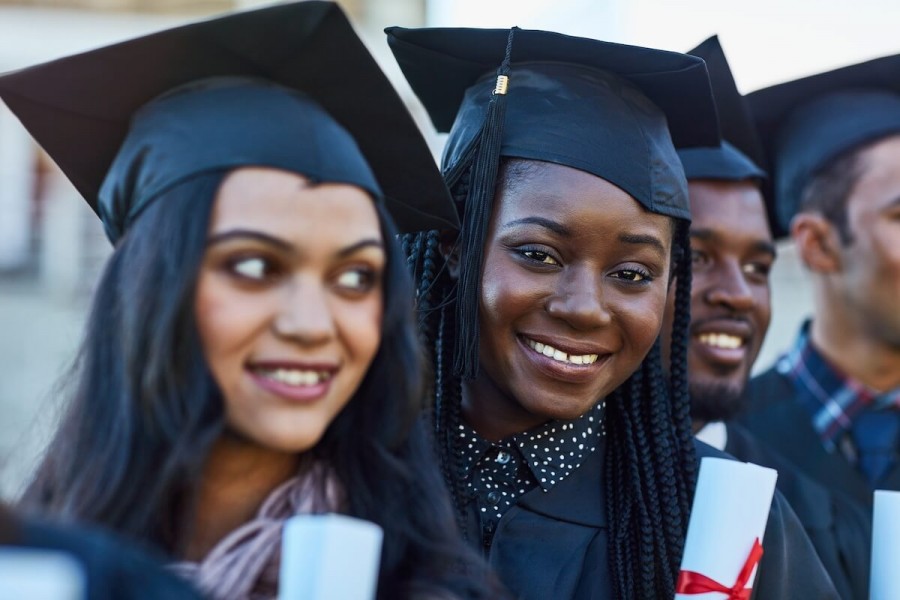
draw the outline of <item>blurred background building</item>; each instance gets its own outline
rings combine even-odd
[[[441,142],[401,76],[383,41],[382,29],[389,25],[480,26],[537,28],[685,52],[713,33],[719,33],[742,92],[746,92],[787,79],[899,51],[896,30],[900,7],[876,0],[759,0],[739,2],[732,0],[412,0],[339,0],[408,102],[439,155]],[[14,498],[46,443],[66,396],[67,372],[73,360],[86,317],[90,296],[110,249],[94,214],[2,104],[0,104],[0,498]],[[0,0],[0,73],[230,10],[251,8],[263,3],[252,0]],[[757,367],[765,368],[790,341],[800,320],[810,312],[808,284],[789,246],[783,246],[774,275],[774,321]]]

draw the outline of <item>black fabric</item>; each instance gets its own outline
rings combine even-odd
[[[240,156],[230,144],[238,141],[246,150],[257,135],[256,149],[277,139],[281,151],[295,144],[308,154],[325,149],[330,153],[317,157],[317,166],[328,165],[328,169],[310,175],[342,181],[353,170],[350,180],[373,192],[372,172],[401,231],[456,227],[456,212],[422,135],[398,95],[336,4],[309,0],[238,13],[169,30],[0,76],[0,95],[99,215],[109,219],[97,206],[101,186],[139,108],[168,91],[198,80],[221,77],[259,78],[307,96],[311,101],[296,104],[261,102],[252,93],[221,106],[217,103],[199,98],[190,117],[204,116],[190,134],[208,140],[201,157],[181,150],[183,128],[151,141],[180,150],[170,161],[163,161],[159,152],[146,157],[154,171],[154,191],[191,171],[206,169],[212,163],[269,166],[268,156]],[[134,175],[132,170],[118,168],[111,176],[123,178]],[[106,188],[131,187],[132,181],[111,181]],[[119,198],[109,203],[123,221]],[[139,151],[139,140],[130,140],[129,152]],[[208,159],[216,152],[224,153],[215,162]],[[347,131],[359,149],[347,143]]]
[[[728,423],[727,428],[727,441],[725,452],[740,460],[778,470],[777,488],[792,507],[842,598],[849,600],[868,598],[871,536],[872,525],[870,513],[842,494],[831,491],[799,472],[797,468],[763,444],[751,433],[738,424]]]
[[[713,148],[679,148],[678,152],[688,180],[697,179],[707,179],[727,181],[762,180],[767,176],[759,165],[764,164],[763,153],[754,122],[745,99],[738,91],[731,71],[717,36],[712,36],[688,53],[701,58],[706,62],[716,106],[719,125],[723,142],[720,146]]]
[[[99,192],[98,209],[109,237],[115,242],[152,201],[176,185],[199,174],[248,166],[265,166],[301,173],[312,181],[349,184],[362,188],[374,198],[380,198],[382,194],[373,174],[352,137],[313,101],[296,92],[258,80],[231,78],[212,78],[184,86],[149,103],[135,114],[128,134]]]
[[[745,393],[747,397],[747,410],[736,419],[763,444],[789,461],[803,473],[833,492],[845,494],[870,513],[873,503],[872,488],[864,476],[855,469],[839,451],[827,452],[812,426],[809,413],[793,399],[794,387],[789,380],[773,367],[750,380]],[[900,491],[900,465],[895,465],[880,484],[880,489]]]
[[[771,210],[777,236],[788,232],[790,221],[798,209],[804,187],[817,172],[841,155],[885,136],[900,133],[900,54],[873,60],[769,87],[749,94],[747,98],[757,123],[765,150],[770,160],[768,170],[774,182],[774,205]]]
[[[475,504],[482,530],[493,528],[505,512],[523,495],[535,487],[548,491],[561,482],[580,466],[589,455],[597,450],[598,435],[605,435],[605,400],[598,403],[589,411],[577,419],[564,421],[552,420],[527,431],[493,442],[486,440],[465,422],[461,423],[458,432],[464,479],[467,483],[467,500]],[[490,519],[494,526],[488,525]]]
[[[563,164],[602,177],[629,193],[649,211],[685,219],[690,216],[684,176],[672,144],[684,147],[719,144],[718,127],[705,67],[701,59],[680,54],[568,36],[545,31],[517,30],[513,42],[501,155]],[[508,30],[466,29],[407,29],[387,28],[388,41],[399,65],[440,131],[451,130],[442,163],[445,174],[467,161],[482,132],[486,109],[494,89],[494,74],[504,55]]]
[[[62,551],[74,556],[83,567],[87,576],[87,592],[85,600],[200,600],[201,596],[185,582],[163,569],[160,563],[130,547],[122,541],[111,536],[76,528],[68,528],[32,521],[25,521],[20,524],[19,537],[15,546]]]
[[[747,157],[730,144],[724,141],[718,148],[702,148],[678,149],[678,155],[688,180],[702,179],[728,181],[765,180],[766,174]]]
[[[525,600],[545,600],[549,598],[564,598],[574,600],[601,600],[613,598],[608,549],[609,541],[604,490],[604,437],[599,447],[570,475],[548,492],[537,488],[525,494],[503,517],[492,532],[480,531],[478,518],[473,509],[468,512],[468,538],[480,544],[491,566],[516,597]],[[795,600],[799,598],[834,599],[839,597],[796,516],[780,494],[776,492],[765,535],[764,552],[753,597],[759,600]],[[698,460],[705,456],[730,457],[697,441]]]

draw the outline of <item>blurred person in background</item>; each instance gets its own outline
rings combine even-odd
[[[738,424],[724,422],[738,415],[743,405],[743,394],[768,328],[771,314],[769,274],[777,254],[768,222],[762,188],[767,176],[758,165],[765,164],[752,118],[743,96],[738,91],[719,40],[715,36],[689,52],[705,60],[715,95],[723,142],[718,148],[683,149],[678,152],[688,180],[692,219],[690,231],[692,260],[691,321],[687,358],[692,418],[697,438],[741,460],[778,470],[777,488],[793,507],[843,599],[868,598],[869,553],[871,526],[866,513],[841,494],[833,493],[804,475]],[[664,333],[670,330],[675,306],[670,302]]]
[[[864,507],[871,507],[874,489],[900,490],[900,310],[900,67],[900,56],[890,56],[770,87],[747,95],[769,156],[774,192],[773,224],[779,232],[789,232],[813,283],[815,306],[813,318],[803,325],[793,346],[769,370],[751,380],[747,392],[749,407],[741,421],[764,443],[831,490],[849,494]]]
[[[336,512],[372,521],[383,529],[378,598],[502,598],[455,530],[453,515],[425,430],[418,421],[427,372],[416,339],[409,277],[395,231],[456,226],[456,213],[422,136],[403,104],[336,4],[316,1],[279,5],[177,28],[0,77],[0,94],[98,213],[115,248],[97,290],[67,413],[22,501],[22,507],[69,522],[95,523],[168,553],[176,569],[213,598],[263,600],[277,597],[281,527],[294,514]]]

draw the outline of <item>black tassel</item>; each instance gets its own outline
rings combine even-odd
[[[460,237],[459,251],[460,269],[456,300],[457,332],[454,354],[454,373],[465,379],[471,379],[477,376],[479,364],[479,313],[481,277],[486,232],[491,215],[499,167],[513,39],[517,27],[513,27],[509,33],[504,59],[497,73],[497,83],[488,107],[486,117],[478,137],[476,154],[473,162]]]

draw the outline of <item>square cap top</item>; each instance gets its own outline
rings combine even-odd
[[[533,30],[502,29],[406,29],[393,27],[386,30],[390,46],[404,74],[423,103],[438,131],[451,131],[444,154],[443,170],[450,173],[463,163],[479,137],[494,88],[493,76],[507,60],[510,68],[500,155],[562,164],[601,177],[621,188],[650,211],[687,220],[690,216],[684,173],[673,146],[719,145],[719,130],[706,68],[702,59],[682,54]]]
[[[706,62],[717,110],[719,125],[723,141],[722,145],[716,148],[701,148],[679,149],[678,153],[688,179],[712,179],[728,181],[763,180],[766,176],[761,167],[765,162],[755,123],[746,101],[737,88],[729,65],[717,36],[712,36],[688,53],[701,58]]]
[[[812,178],[835,160],[846,153],[888,136],[900,133],[900,54],[872,60],[776,85],[751,93],[747,97],[769,160],[768,170],[773,182],[776,220],[772,223],[777,235],[784,235],[789,229],[791,220],[799,209],[803,191]]]
[[[316,179],[357,184],[383,199],[401,230],[455,227],[459,220],[425,141],[402,101],[336,3],[313,0],[267,7],[186,25],[0,76],[0,96],[58,165],[109,228],[108,213],[122,210],[121,199],[105,195],[137,170],[154,171],[151,188],[138,190],[151,196],[196,171],[218,166],[267,165],[272,163],[255,155],[273,141],[290,156],[273,166],[295,165],[298,172]],[[166,123],[181,122],[181,128],[167,136],[157,126],[149,127],[158,139],[140,138],[136,119],[161,110],[145,110],[146,105],[163,109],[167,93],[186,86],[191,93],[216,93],[231,98],[227,103],[193,101],[190,108],[206,119],[189,128],[176,111]],[[225,78],[263,82],[246,96],[218,85],[206,86],[201,82]],[[320,143],[312,150],[301,132],[344,136],[340,144]],[[151,161],[146,169],[135,162],[110,170],[120,152]],[[314,163],[322,166],[323,172],[304,173],[304,166],[317,151]],[[181,134],[188,130],[197,138],[192,147],[181,147]],[[348,153],[360,155],[352,159],[353,169],[339,166]],[[153,199],[145,195],[126,202],[145,203]],[[182,160],[167,160],[166,155],[180,152]],[[204,143],[207,134],[215,134],[216,144]],[[156,152],[148,156],[136,143]],[[265,112],[279,106],[274,114]]]

